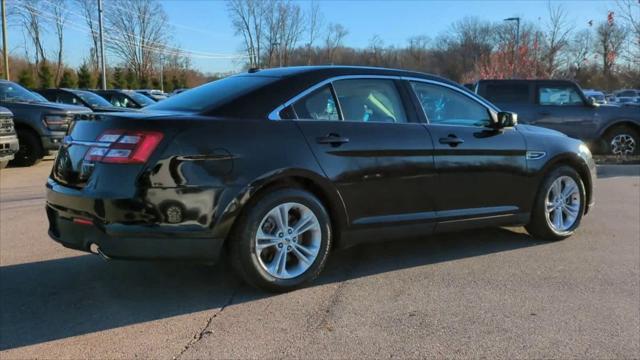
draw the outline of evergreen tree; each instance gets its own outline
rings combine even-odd
[[[127,81],[125,78],[125,74],[123,74],[123,72],[122,68],[118,67],[117,66],[114,70],[112,78],[111,86],[114,88],[119,89],[123,89],[127,88]]]
[[[65,69],[61,78],[59,85],[60,88],[75,88],[76,86],[76,80],[74,72],[68,69]]]
[[[127,86],[126,87],[130,89],[134,89],[138,88],[138,82],[135,75],[132,71],[128,71],[126,75],[126,82]]]
[[[38,75],[39,83],[40,88],[45,89],[53,88],[54,86],[54,79],[53,74],[49,65],[48,62],[45,61],[44,60],[40,66],[40,70]]]
[[[83,64],[79,69],[77,73],[78,81],[78,87],[81,88],[92,88],[93,86],[93,78],[91,73],[87,65]]]
[[[175,75],[174,74],[171,80],[172,85],[173,89],[174,90],[180,88],[182,88],[181,83],[177,76]]]
[[[160,89],[160,82],[157,78],[153,78],[151,84],[152,84],[152,88],[155,89]]]
[[[22,70],[19,74],[18,79],[18,83],[27,88],[34,88],[36,84],[31,69],[27,68]]]

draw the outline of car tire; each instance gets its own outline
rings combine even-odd
[[[607,131],[604,137],[604,144],[607,155],[625,156],[634,155],[640,155],[640,134],[634,129],[628,126],[617,126]]]
[[[568,166],[561,166],[547,173],[536,196],[532,210],[530,222],[525,227],[529,234],[538,239],[550,241],[562,240],[572,235],[579,225],[585,210],[586,194],[584,185],[578,173],[572,168]],[[555,196],[560,192],[560,197]]]
[[[34,165],[41,161],[43,154],[42,146],[40,138],[33,132],[29,130],[18,130],[17,133],[19,144],[19,149],[11,163],[14,166],[25,167]]]
[[[322,270],[326,262],[332,242],[332,234],[330,218],[323,204],[312,194],[304,190],[295,188],[275,189],[247,205],[248,207],[239,218],[230,238],[230,252],[232,265],[242,278],[249,284],[261,289],[274,292],[283,292],[292,290],[300,287],[316,278]],[[302,226],[298,234],[295,229]],[[282,220],[286,218],[286,223]]]

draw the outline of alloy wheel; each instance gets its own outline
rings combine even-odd
[[[612,154],[617,155],[631,155],[635,152],[636,146],[636,141],[631,135],[627,134],[619,134],[612,138],[610,143],[611,149]]]
[[[290,279],[301,275],[309,269],[317,258],[322,242],[322,230],[317,216],[307,206],[294,202],[288,202],[275,207],[266,214],[261,221],[255,236],[255,246],[254,253],[263,269],[272,276],[279,279]]]
[[[560,233],[568,231],[575,223],[578,218],[579,212],[581,208],[581,203],[580,188],[574,179],[568,176],[561,176],[554,181],[548,191],[546,197],[545,210],[547,222],[554,231]]]

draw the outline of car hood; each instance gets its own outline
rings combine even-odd
[[[568,137],[564,133],[554,130],[537,126],[530,125],[518,124],[516,127],[518,130],[525,134],[529,133],[534,134],[546,135],[553,136],[557,136]]]

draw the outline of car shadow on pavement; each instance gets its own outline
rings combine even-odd
[[[105,262],[93,254],[66,258],[0,267],[0,351],[134,324],[223,307],[233,298],[233,305],[273,295],[252,289],[240,283],[225,262],[213,267],[190,263],[114,261]],[[323,275],[310,286],[317,286],[402,269],[545,244],[522,233],[500,228],[435,236],[424,239],[368,244],[334,252],[330,258]],[[242,293],[234,296],[239,289]]]

